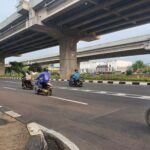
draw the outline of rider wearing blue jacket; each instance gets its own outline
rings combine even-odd
[[[80,74],[76,68],[74,72],[71,76],[71,79],[76,82],[76,81],[80,79]]]
[[[48,83],[51,77],[50,73],[49,73],[47,68],[44,68],[44,71],[36,78],[37,82],[37,84],[39,87],[43,87],[41,86]]]

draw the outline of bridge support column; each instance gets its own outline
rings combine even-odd
[[[81,62],[77,61],[77,68],[79,72],[80,70],[80,63]]]
[[[74,70],[75,69],[77,68],[77,44],[78,40],[76,38],[70,37],[66,37],[60,40],[60,75],[61,79],[69,79],[70,77],[70,76]]]
[[[2,60],[0,60],[0,75],[4,75],[5,73],[5,66],[4,59]]]

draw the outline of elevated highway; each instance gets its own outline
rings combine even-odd
[[[81,61],[86,61],[94,59],[99,59],[116,57],[125,56],[139,55],[144,54],[150,54],[150,35],[146,35],[144,36],[140,36],[122,40],[104,44],[88,47],[80,49],[78,49],[77,56],[78,63],[83,62]],[[39,63],[43,65],[46,64],[51,64],[58,63],[60,62],[59,58],[60,56],[58,55],[54,55],[56,56],[53,56],[42,58],[30,60],[24,61],[22,62],[25,64]]]
[[[144,24],[150,22],[149,8],[150,0],[113,0],[109,1],[103,0],[32,0],[28,2],[24,0],[21,0],[17,8],[17,11],[4,21],[0,25],[0,55],[2,64],[0,68],[1,69],[0,73],[1,75],[4,71],[3,59],[7,57],[12,56],[45,48],[51,47],[56,45],[60,45],[60,53],[61,75],[62,78],[68,78],[73,69],[77,67],[77,59],[76,52],[77,42],[81,40],[89,41],[97,39],[101,35],[128,28]]]

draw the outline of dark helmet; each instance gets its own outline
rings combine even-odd
[[[48,68],[44,68],[44,71],[48,71]]]
[[[26,72],[30,75],[31,74],[30,71],[28,71]]]
[[[78,72],[78,70],[76,69],[73,71]]]

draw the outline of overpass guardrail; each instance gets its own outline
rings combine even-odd
[[[13,26],[7,30],[1,33],[0,34],[0,40],[1,40],[10,35],[17,31],[19,31],[21,29],[26,27],[26,21],[28,20],[23,20],[23,21],[19,23],[14,26]]]

